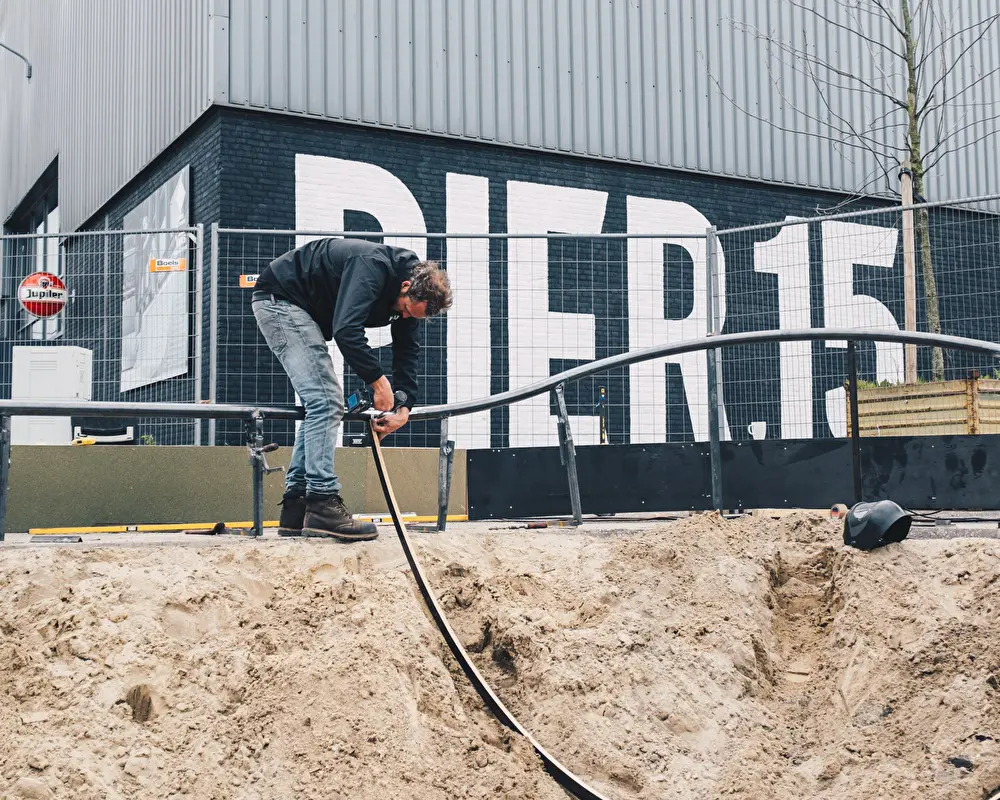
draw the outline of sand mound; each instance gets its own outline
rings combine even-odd
[[[638,532],[487,531],[485,526],[418,538],[418,549],[452,622],[505,703],[553,754],[611,798],[980,798],[1000,784],[1000,541],[906,541],[869,554],[843,547],[838,525],[817,517],[726,520],[707,515]],[[379,542],[347,547],[316,542],[232,541],[218,547],[4,549],[0,579],[0,797],[412,798],[564,798],[529,748],[486,714],[423,611],[397,545],[388,531]]]
[[[850,798],[889,797],[980,798],[1000,785],[1000,582],[1000,543],[975,540],[909,541],[868,554],[844,547],[838,523],[803,515],[777,522],[751,518],[727,522],[713,516],[699,517],[642,533],[599,540],[560,533],[535,536],[509,533],[481,540],[475,569],[444,564],[434,572],[447,607],[482,668],[523,723],[577,771],[613,797],[668,798]]]
[[[423,617],[400,558],[374,564],[364,550],[320,545],[248,542],[224,548],[185,548],[7,551],[0,583],[5,602],[0,612],[0,797],[379,798],[565,797],[544,771],[531,748],[486,715],[460,672],[453,674],[435,628]]]

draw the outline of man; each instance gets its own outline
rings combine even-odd
[[[310,242],[275,259],[259,276],[252,298],[253,313],[263,337],[282,366],[305,407],[305,419],[297,432],[287,473],[279,523],[279,535],[331,537],[344,542],[377,538],[376,525],[354,519],[343,503],[334,464],[335,442],[344,411],[344,391],[328,353],[327,342],[333,339],[353,371],[372,388],[374,408],[390,412],[394,405],[394,388],[383,373],[365,335],[365,327],[391,326],[393,357],[393,382],[408,398],[400,409],[375,421],[380,439],[406,424],[417,395],[417,370],[420,348],[420,320],[444,312],[451,306],[452,296],[446,272],[434,261],[422,261],[410,250],[356,239],[326,238]]]

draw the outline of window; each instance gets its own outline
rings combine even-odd
[[[64,278],[65,260],[59,237],[52,235],[60,232],[60,217],[58,205],[56,162],[53,162],[10,219],[6,227],[8,233],[35,234],[30,238],[11,240],[4,270],[11,277],[11,291],[15,292],[22,279],[32,272],[45,271]],[[36,319],[17,305],[17,332],[35,341],[49,341],[63,337],[65,311],[46,319]]]
[[[45,207],[39,211],[44,214],[33,231],[40,237],[34,240],[35,256],[35,271],[45,271],[56,275],[60,278],[64,277],[63,270],[64,259],[61,250],[59,238],[50,235],[59,232],[59,210],[57,205],[49,209]],[[64,310],[50,318],[36,319],[24,312],[25,321],[30,327],[30,338],[34,341],[46,341],[60,338],[64,331]]]

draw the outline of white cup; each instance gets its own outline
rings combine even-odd
[[[748,431],[754,440],[760,440],[765,438],[767,422],[763,421],[753,421],[748,427]]]

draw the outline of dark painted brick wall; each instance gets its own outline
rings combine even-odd
[[[625,231],[627,194],[690,203],[720,229],[782,219],[787,215],[810,216],[823,209],[853,210],[838,195],[428,137],[250,112],[226,111],[223,116],[222,224],[249,227],[292,228],[295,223],[295,154],[324,155],[373,163],[391,172],[407,186],[421,207],[429,231],[445,230],[445,174],[455,172],[488,177],[491,231],[506,230],[506,181],[519,180],[609,191],[604,232]],[[983,224],[976,215],[932,212],[934,250],[948,255],[937,264],[945,333],[1000,339],[996,298],[997,224]],[[550,311],[596,313],[596,356],[600,358],[628,350],[625,245],[587,241],[555,243],[550,247]],[[731,349],[724,354],[727,412],[734,437],[746,438],[746,425],[753,420],[767,420],[774,435],[779,429],[778,345]],[[727,332],[778,327],[777,277],[753,272],[753,244],[777,235],[770,229],[724,239],[727,273]],[[259,378],[272,373],[268,352],[246,346],[253,341],[253,322],[245,313],[246,292],[230,292],[222,314],[234,323],[228,357],[234,375],[240,363],[252,358],[252,370],[226,382],[226,399],[235,401],[261,397],[284,403],[293,398],[281,382]],[[608,386],[610,404],[608,425],[612,441],[627,441],[629,390],[626,369],[566,388],[570,413],[593,414],[599,383]],[[492,391],[508,389],[505,245],[495,240],[491,252]],[[829,436],[823,400],[827,391],[844,383],[845,352],[816,344],[814,351],[814,436]],[[445,402],[445,319],[427,322],[421,403]],[[676,319],[690,312],[692,279],[690,257],[672,245],[665,254],[666,312]],[[875,296],[903,320],[902,268],[890,270],[855,268],[855,292]],[[679,367],[668,365],[667,431],[672,442],[692,439]],[[250,237],[242,243],[230,242],[229,251],[249,272],[294,243],[283,238]],[[822,325],[822,281],[818,225],[811,226],[813,325]],[[436,425],[413,425],[395,444],[437,445]],[[507,445],[507,409],[493,411],[493,446]],[[949,374],[958,374],[983,360],[948,354]],[[863,346],[861,362],[864,378],[875,379],[874,346]],[[372,229],[372,217],[348,214],[347,228]],[[891,226],[898,223],[898,213],[856,220],[862,223]],[[428,256],[445,259],[432,239]],[[930,353],[922,353],[921,371],[928,374]],[[552,360],[552,373],[573,364]],[[918,297],[922,297],[924,283],[918,279]],[[918,322],[923,329],[923,303]],[[348,381],[348,390],[361,384]]]
[[[191,335],[188,374],[126,392],[120,392],[122,265],[124,240],[120,233],[106,236],[70,238],[67,242],[63,276],[72,295],[65,311],[64,335],[48,344],[81,346],[93,350],[93,400],[159,402],[191,401],[194,397],[194,339]],[[221,125],[218,110],[210,110],[177,141],[167,148],[150,166],[121,189],[117,196],[83,225],[80,230],[121,230],[125,216],[184,166],[189,166],[190,224],[204,223],[206,227],[219,218],[220,182],[219,166]],[[20,280],[35,268],[32,258],[20,258],[6,263],[15,267],[4,271],[7,288],[3,302],[4,341],[0,344],[0,386],[8,397],[13,345],[41,343],[28,341],[26,331],[18,331],[21,315],[13,295]],[[135,421],[138,436],[147,434],[160,444],[184,444],[192,442],[193,424],[158,420]],[[208,252],[206,248],[203,311],[206,327],[209,313]],[[190,297],[193,305],[196,251],[193,245],[189,254]],[[206,334],[203,346],[203,381],[208,385],[208,343]]]
[[[719,228],[779,220],[787,215],[810,216],[845,200],[833,194],[478,144],[255,112],[219,108],[209,112],[95,216],[89,227],[120,227],[125,214],[185,164],[191,164],[192,223],[285,229],[295,226],[295,157],[299,152],[369,162],[389,170],[404,183],[419,203],[429,232],[445,230],[445,174],[450,171],[489,178],[490,228],[497,233],[506,229],[506,181],[518,180],[609,191],[604,231],[625,231],[627,195],[689,202]],[[236,286],[237,274],[260,271],[272,258],[295,245],[288,236],[220,237],[219,401],[290,404],[293,391],[257,332],[249,307],[249,291]],[[932,215],[934,248],[947,255],[937,262],[945,332],[998,340],[997,265],[1000,261],[996,224],[969,214],[942,212]],[[550,246],[551,311],[595,313],[597,358],[628,350],[625,243],[577,240]],[[727,412],[734,437],[745,438],[749,421],[766,420],[773,436],[780,425],[778,345],[728,350],[723,361]],[[727,288],[726,332],[778,327],[777,276],[753,272],[753,244],[775,236],[773,229],[723,239]],[[508,389],[506,243],[496,239],[490,250],[492,392]],[[567,387],[570,413],[593,414],[599,385],[607,386],[610,401],[608,427],[612,442],[628,441],[630,399],[627,370]],[[117,375],[117,346],[105,351],[99,341],[107,324],[111,343],[119,341],[120,313],[97,298],[72,316],[67,340],[98,348],[95,359]],[[446,402],[445,319],[427,321],[420,403]],[[829,436],[822,399],[826,391],[844,382],[844,352],[813,344],[814,436]],[[675,319],[691,311],[693,279],[690,257],[678,247],[666,247],[664,313]],[[862,267],[855,269],[855,292],[870,294],[884,303],[902,320],[902,269],[898,265],[890,272]],[[692,439],[679,367],[668,366],[667,430],[671,442]],[[818,226],[811,226],[812,325],[822,325],[822,280]],[[436,424],[413,424],[390,440],[393,444],[437,446]],[[168,400],[191,396],[191,375],[161,383],[143,399]],[[492,416],[493,446],[507,445],[508,409],[496,409]],[[203,313],[205,326],[204,381],[208,392],[208,278],[206,269]],[[241,443],[241,426],[219,422],[219,442]],[[366,214],[348,214],[347,227],[375,230],[374,220]],[[981,364],[981,360],[948,356],[950,374]],[[112,266],[108,296],[120,297],[120,257]],[[862,348],[863,377],[874,378],[873,348]],[[268,437],[288,444],[291,427],[268,425]],[[72,270],[94,271],[94,253],[72,260]],[[429,241],[429,257],[444,260],[439,243]],[[874,224],[893,225],[896,216],[882,215]],[[552,373],[573,363],[551,360]],[[356,378],[348,379],[347,391],[360,386]],[[923,353],[922,372],[927,373],[929,353]]]

